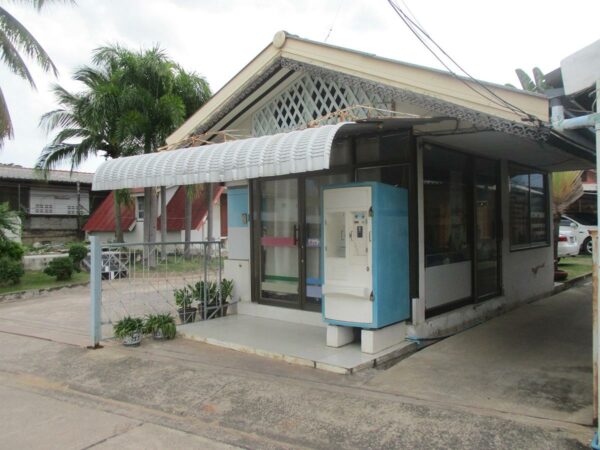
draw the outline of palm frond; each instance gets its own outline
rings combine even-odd
[[[559,215],[564,213],[568,207],[570,205],[581,197],[584,194],[582,181],[581,179],[582,171],[567,171],[563,172],[554,172],[552,175],[552,200],[554,213]]]
[[[2,91],[0,87],[0,148],[3,148],[4,139],[13,137],[13,130],[11,118],[8,109],[8,108]]]
[[[46,72],[52,72],[55,76],[59,75],[57,69],[49,56],[43,48],[31,33],[15,18],[3,8],[0,7],[0,28],[4,33],[8,41],[12,43],[14,47],[36,61],[39,66]]]
[[[9,70],[21,78],[25,79],[34,89],[36,86],[32,76],[27,67],[25,62],[22,58],[17,50],[12,43],[10,38],[6,35],[2,29],[2,23],[0,19],[0,59],[5,63]]]

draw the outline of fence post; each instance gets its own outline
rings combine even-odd
[[[99,236],[90,236],[90,250],[91,254],[90,275],[90,329],[91,345],[87,348],[101,348],[100,344],[101,336],[101,303],[102,299],[101,278],[101,264],[102,254]]]

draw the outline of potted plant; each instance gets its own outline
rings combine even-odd
[[[190,323],[195,321],[196,313],[197,309],[191,305],[194,299],[193,295],[188,286],[186,286],[180,289],[175,289],[174,292],[175,302],[177,306],[180,319],[182,324]]]
[[[174,317],[170,313],[164,314],[148,315],[144,324],[144,332],[152,335],[154,340],[172,339],[176,336],[176,326]]]
[[[190,284],[189,288],[192,293],[194,300],[198,302],[198,310],[201,318],[204,318],[203,313],[205,294],[206,296],[206,304],[208,308],[214,306],[214,300],[216,296],[217,291],[217,287],[216,283],[209,281],[198,281],[195,285],[191,286]],[[209,315],[212,311],[212,309],[208,309]]]
[[[128,315],[114,324],[113,329],[115,337],[123,340],[123,345],[128,346],[139,346],[142,338],[143,322],[141,318],[133,318]]]
[[[221,287],[222,310],[220,311],[219,316],[222,317],[227,315],[228,306],[228,301],[231,297],[232,299],[234,284],[233,280],[226,279],[222,279],[220,287]]]

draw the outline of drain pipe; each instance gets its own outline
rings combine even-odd
[[[551,100],[551,120],[552,128],[558,131],[594,127],[595,129],[596,151],[596,178],[597,208],[598,224],[600,224],[600,189],[598,183],[598,176],[600,176],[600,84],[600,80],[597,80],[595,87],[596,109],[596,113],[569,119],[564,119],[564,107],[556,103],[557,99]],[[599,380],[598,379],[599,372],[598,344],[600,341],[600,308],[598,308],[598,300],[600,293],[600,269],[600,265],[596,259],[593,266],[594,273],[597,279],[596,288],[593,294],[593,310],[595,314],[594,321],[594,344],[593,355],[595,374],[594,384],[595,388],[594,415],[597,423],[600,412],[600,399],[598,389]],[[598,436],[599,436],[600,429],[597,429],[592,445],[592,449],[600,449]],[[594,247],[598,246],[598,236],[593,242]],[[596,247],[594,253],[598,255]]]

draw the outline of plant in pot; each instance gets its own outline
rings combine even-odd
[[[139,346],[142,338],[143,326],[143,322],[141,318],[136,318],[127,316],[114,324],[113,328],[114,336],[117,338],[122,339],[124,346]]]
[[[169,313],[165,314],[148,315],[144,324],[144,332],[152,335],[155,340],[162,340],[173,339],[176,334],[176,329],[175,318]]]
[[[217,287],[216,283],[209,281],[199,281],[194,285],[190,287],[190,291],[191,290],[193,294],[194,300],[198,302],[198,310],[201,318],[203,318],[204,299],[206,295],[206,304],[208,308],[207,314],[209,315],[212,313],[217,292]]]
[[[222,279],[220,287],[221,289],[222,309],[219,313],[219,316],[222,317],[227,315],[228,305],[228,300],[232,298],[234,285],[233,279]]]
[[[180,289],[175,289],[174,292],[175,302],[177,306],[180,319],[183,324],[189,323],[195,321],[196,313],[197,309],[191,305],[194,300],[193,294],[187,285]]]

